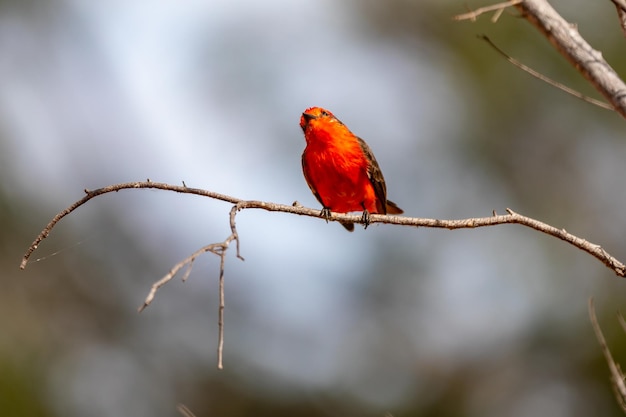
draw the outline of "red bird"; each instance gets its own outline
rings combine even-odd
[[[304,133],[307,145],[302,155],[302,163],[304,176],[310,189],[323,207],[321,215],[328,220],[331,212],[343,213],[362,211],[362,220],[366,229],[369,224],[369,214],[402,214],[403,210],[386,198],[386,184],[381,170],[370,147],[360,138],[355,135],[329,111],[318,107],[312,107],[305,110],[300,119],[300,125]],[[341,222],[348,231],[354,231],[354,223]]]

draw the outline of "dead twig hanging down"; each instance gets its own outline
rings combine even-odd
[[[156,293],[160,288],[172,279],[185,265],[187,268],[182,278],[183,283],[187,279],[191,271],[193,263],[197,257],[206,252],[210,252],[220,257],[219,288],[218,332],[218,347],[217,351],[218,369],[223,369],[224,324],[224,310],[225,306],[224,297],[224,282],[225,260],[226,252],[230,243],[234,240],[238,240],[236,230],[226,239],[222,242],[208,245],[198,250],[188,257],[178,263],[162,278],[153,284],[150,291],[143,304],[138,308],[138,312],[142,312],[153,300]],[[239,253],[239,249],[237,256],[243,260]]]
[[[479,35],[478,37],[486,42],[509,62],[532,76],[553,86],[577,98],[602,108],[613,111],[614,109],[612,106],[605,102],[586,96],[579,92],[540,73],[516,60],[508,55],[493,43],[490,38],[484,35]]]
[[[593,299],[593,297],[591,297],[588,302],[588,306],[589,316],[595,333],[610,370],[611,376],[611,380],[617,401],[624,412],[626,412],[626,386],[624,374],[622,372],[619,365],[614,360],[607,344],[596,317]],[[620,313],[618,317],[625,331],[626,327],[624,327],[623,318]]]
[[[150,291],[143,304],[138,308],[138,312],[141,312],[150,305],[159,289],[173,278],[185,265],[187,268],[182,278],[183,283],[187,279],[191,271],[193,263],[197,257],[208,251],[220,257],[219,284],[219,299],[218,322],[218,347],[217,351],[218,365],[218,369],[223,369],[224,324],[224,311],[225,307],[224,296],[224,282],[225,260],[226,253],[229,245],[233,240],[236,240],[237,246],[237,257],[244,261],[244,258],[239,255],[239,245],[238,236],[234,224],[234,215],[231,214],[231,235],[222,242],[210,244],[198,250],[188,257],[178,263],[162,278],[153,284]],[[235,211],[236,207],[230,211]]]

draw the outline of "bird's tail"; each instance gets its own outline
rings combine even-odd
[[[354,231],[354,223],[346,222],[340,222],[340,223],[347,231],[352,232]]]
[[[404,211],[400,208],[393,202],[389,200],[387,200],[386,207],[387,214],[402,214],[403,212]]]

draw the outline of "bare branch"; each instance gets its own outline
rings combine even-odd
[[[457,220],[445,220],[394,216],[375,214],[370,215],[370,223],[382,223],[418,227],[445,228],[450,230],[492,226],[503,224],[519,224],[552,236],[567,242],[597,258],[617,275],[623,278],[626,274],[626,266],[608,253],[599,245],[587,241],[565,231],[507,209],[507,214],[480,218],[473,218]],[[37,237],[28,249],[24,256],[20,267],[24,269],[31,255],[37,248],[41,241],[47,237],[55,225],[63,218],[94,197],[111,192],[115,192],[125,189],[159,189],[202,196],[211,198],[235,204],[236,209],[231,210],[231,227],[235,231],[229,238],[228,243],[233,240],[238,240],[234,224],[234,216],[238,210],[249,209],[260,209],[276,212],[281,212],[324,219],[319,210],[303,207],[298,204],[286,205],[260,201],[248,201],[206,190],[146,181],[112,185],[92,191],[86,191],[87,195],[56,215]],[[347,222],[362,223],[361,215],[331,213],[329,220]],[[192,261],[193,256],[219,247],[208,245],[197,252],[180,265],[177,270]]]
[[[86,196],[71,205],[57,214],[35,239],[23,257],[20,267],[24,269],[31,255],[48,235],[60,220],[93,198],[108,193],[128,189],[158,189],[202,196],[234,204],[229,213],[231,233],[224,241],[204,246],[172,267],[165,276],[153,284],[143,304],[138,308],[139,312],[143,311],[153,300],[158,290],[172,279],[183,268],[187,268],[182,277],[183,282],[189,277],[195,259],[204,253],[210,252],[220,257],[218,325],[219,329],[218,346],[218,369],[223,369],[224,325],[224,312],[225,308],[224,295],[225,255],[231,242],[236,240],[236,256],[241,259],[239,239],[235,221],[238,212],[245,209],[260,209],[321,218],[325,220],[320,211],[303,207],[295,201],[292,206],[260,201],[248,201],[210,191],[200,189],[154,182],[149,181],[126,183],[112,185],[91,191],[85,190]],[[597,258],[618,275],[624,277],[626,273],[626,266],[608,253],[600,246],[589,242],[565,231],[533,219],[518,214],[507,208],[507,215],[497,215],[494,210],[492,216],[483,218],[473,218],[458,220],[444,220],[393,216],[373,214],[370,217],[370,223],[383,223],[419,227],[444,228],[452,230],[457,229],[482,227],[503,224],[519,224],[563,240]],[[345,214],[331,213],[330,221],[362,223],[362,216]]]
[[[593,299],[593,297],[591,297],[588,302],[588,307],[590,319],[595,333],[610,370],[612,386],[613,386],[618,404],[619,404],[624,412],[626,412],[626,385],[624,379],[624,375],[621,371],[619,365],[615,362],[609,349],[596,317]]]

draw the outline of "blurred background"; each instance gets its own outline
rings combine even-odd
[[[626,305],[626,282],[588,255],[560,241],[516,225],[454,231],[377,226],[347,234],[340,225],[310,218],[250,210],[237,215],[243,263],[230,251],[226,262],[225,370],[216,369],[219,258],[208,253],[197,261],[187,282],[171,281],[141,315],[136,312],[154,281],[199,247],[228,237],[228,203],[160,191],[128,190],[96,198],[62,221],[38,249],[24,272],[18,269],[23,252],[53,216],[92,189],[120,182],[150,180],[203,188],[239,197],[320,208],[303,179],[299,159],[305,143],[298,124],[301,111],[310,106],[327,107],[371,145],[386,176],[389,196],[410,216],[445,218],[482,217],[511,208],[599,244],[622,261],[626,260],[625,123],[618,115],[574,99],[514,68],[476,36],[484,33],[509,54],[549,76],[590,95],[597,96],[577,72],[514,10],[507,10],[495,25],[485,15],[476,22],[453,22],[452,16],[492,2],[392,0],[384,1],[158,1],[1,0],[0,9],[0,414],[8,416],[177,416],[176,406],[183,403],[197,416],[558,416],[621,415],[609,382],[609,373],[587,317],[587,299],[594,295],[599,318],[617,361],[625,361],[626,338],[614,315]],[[620,73],[626,72],[625,46],[612,3],[556,0],[552,3]]]

